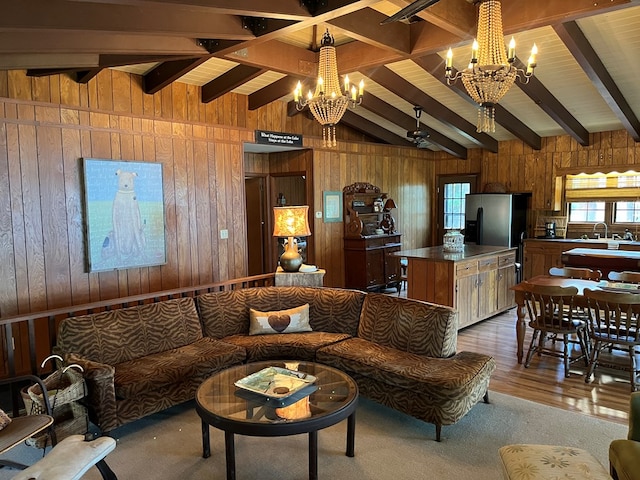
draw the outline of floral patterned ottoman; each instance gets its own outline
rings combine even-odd
[[[502,447],[498,450],[502,462],[504,478],[508,480],[603,480],[608,480],[612,478],[604,467],[588,451],[572,447],[545,445],[517,444]]]

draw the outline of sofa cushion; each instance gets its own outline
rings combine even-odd
[[[59,327],[56,350],[64,354],[75,353],[89,360],[110,365],[114,365],[186,345],[202,338],[202,330],[193,298],[187,297],[132,307],[107,311],[63,319]]]
[[[229,366],[242,363],[246,355],[244,349],[237,346],[205,337],[188,345],[124,362],[115,366],[115,384],[116,396],[120,398],[130,398],[154,391],[161,391],[163,387],[182,382],[185,378],[194,377],[204,378],[213,373]]]
[[[352,336],[356,335],[362,306],[366,294],[360,291],[330,288],[296,287],[258,287],[230,291],[210,293],[198,296],[196,300],[204,335],[220,339],[232,335],[249,333],[249,308],[264,311],[268,311],[289,309],[308,303],[311,330],[332,333],[345,333]]]
[[[495,362],[492,357],[474,352],[461,352],[449,358],[435,358],[409,353],[357,338],[353,338],[319,349],[316,355],[317,360],[347,372],[356,372],[371,379],[418,393],[427,393],[431,391],[448,392],[454,395],[463,395],[471,388],[475,387],[475,379],[495,370]]]
[[[250,308],[250,335],[290,333],[308,332],[312,330],[309,323],[309,304],[305,304],[295,308],[277,311],[264,312]]]
[[[450,307],[440,305],[381,294],[369,293],[364,299],[357,337],[382,345],[411,353],[432,357],[447,357],[452,355],[456,352],[458,320],[457,311]]]
[[[293,359],[314,361],[316,357],[316,349],[350,338],[347,334],[320,332],[306,332],[304,333],[293,333],[285,335],[258,335],[254,336],[240,335],[225,337],[223,341],[242,347],[246,350],[248,362],[272,359]]]

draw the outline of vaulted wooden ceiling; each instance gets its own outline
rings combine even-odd
[[[298,114],[292,103],[292,90],[299,79],[310,89],[315,83],[318,44],[326,28],[335,36],[340,74],[348,74],[353,81],[364,77],[366,89],[363,105],[345,115],[340,124],[365,132],[371,137],[389,144],[412,145],[405,133],[416,128],[413,105],[422,105],[421,128],[430,131],[428,148],[445,151],[464,159],[468,148],[480,147],[495,152],[499,141],[518,138],[535,149],[540,149],[541,137],[567,134],[583,145],[589,144],[589,133],[625,128],[636,142],[640,140],[640,61],[640,0],[503,0],[502,5],[505,35],[515,37],[520,58],[525,62],[534,41],[539,47],[538,66],[530,82],[512,87],[496,109],[496,133],[476,133],[477,108],[460,83],[449,87],[444,80],[444,58],[447,48],[453,47],[455,69],[463,69],[468,61],[471,43],[476,33],[477,7],[472,0],[442,0],[417,14],[410,22],[379,23],[412,2],[405,0],[113,0],[22,0],[0,4],[0,69],[25,69],[34,76],[68,73],[79,82],[87,82],[103,68],[119,68],[142,76],[145,91],[152,94],[175,81],[201,85],[203,103],[232,91],[247,96],[250,110],[275,101],[289,102],[290,115]]]

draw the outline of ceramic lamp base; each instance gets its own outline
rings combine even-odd
[[[294,241],[292,237],[290,237],[287,244],[287,247],[283,253],[280,258],[280,265],[284,271],[289,272],[298,272],[303,262],[302,256],[299,254],[297,246]]]

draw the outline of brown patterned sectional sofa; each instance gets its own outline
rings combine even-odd
[[[104,431],[192,398],[197,387],[211,373],[238,363],[272,359],[295,359],[321,362],[338,368],[350,374],[357,382],[364,396],[435,425],[438,441],[442,426],[456,423],[481,399],[487,395],[490,376],[496,367],[494,359],[486,355],[469,352],[456,352],[457,314],[452,308],[390,296],[343,289],[300,287],[260,287],[214,293],[66,319],[60,324],[56,352],[66,356],[67,361],[81,364],[85,368],[92,420]],[[249,335],[249,310],[276,311],[297,307],[308,303],[311,332],[262,335]]]

